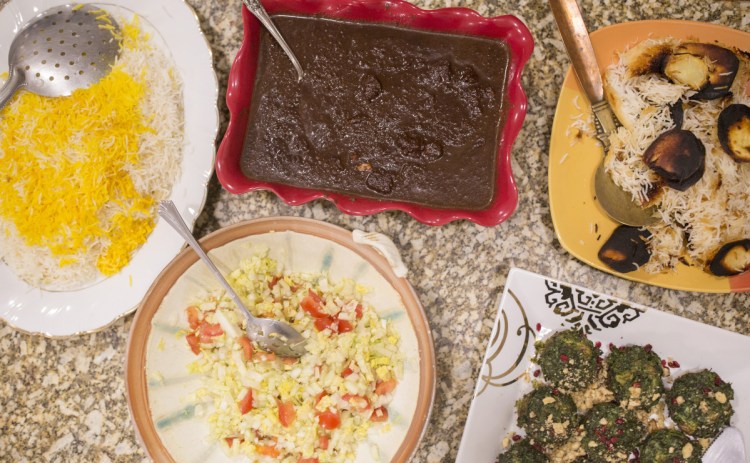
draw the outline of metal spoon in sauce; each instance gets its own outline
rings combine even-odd
[[[302,80],[304,76],[303,70],[299,61],[271,19],[259,0],[243,0],[244,4],[247,8],[261,23],[268,31],[281,47],[292,63],[298,74],[298,81]]]
[[[307,340],[290,325],[281,321],[264,318],[258,318],[252,315],[234,290],[195,239],[172,201],[162,201],[158,208],[158,213],[174,230],[178,232],[187,243],[196,253],[230,295],[238,308],[247,321],[246,332],[250,339],[257,342],[262,349],[272,352],[282,357],[301,357],[306,351],[305,345]]]

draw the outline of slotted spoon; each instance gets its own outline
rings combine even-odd
[[[41,96],[54,97],[70,95],[75,90],[88,87],[109,73],[120,51],[119,28],[116,22],[105,10],[93,5],[65,5],[47,10],[21,30],[12,42],[9,52],[9,78],[0,91],[0,110],[4,107],[16,92],[22,88]]]

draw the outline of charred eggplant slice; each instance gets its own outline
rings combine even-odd
[[[606,265],[616,271],[622,273],[626,273],[634,271],[649,261],[651,254],[647,242],[651,236],[650,232],[638,228],[623,225],[617,228],[610,237],[603,245],[598,254],[599,259]]]
[[[726,244],[720,248],[709,264],[709,271],[716,276],[732,276],[740,274],[750,270],[750,239],[744,239]]]
[[[738,162],[750,162],[750,107],[742,104],[733,104],[726,107],[721,113],[718,119],[718,137],[723,149]]]
[[[713,44],[701,43],[686,43],[677,47],[671,56],[666,59],[664,67],[664,75],[674,82],[686,85],[698,92],[691,98],[701,100],[707,100],[721,98],[729,93],[739,68],[739,58],[730,50]]]
[[[628,60],[628,66],[627,70],[629,79],[631,77],[652,74],[661,74],[666,60],[671,56],[674,45],[670,42],[660,43],[652,45],[648,45],[643,42],[627,52]]]
[[[666,60],[664,68],[664,75],[668,77],[672,82],[682,85],[686,85],[693,90],[698,91],[707,86],[709,82],[710,70],[708,65],[703,57],[678,51],[673,54]]]
[[[680,191],[684,191],[701,179],[705,170],[705,148],[702,142],[690,131],[679,129],[672,129],[663,133],[652,142],[643,155],[644,162],[662,178],[667,186]]]

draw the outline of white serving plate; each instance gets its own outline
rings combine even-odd
[[[681,368],[671,369],[672,378],[694,369],[711,368],[732,385],[735,391],[733,425],[741,430],[744,435],[746,448],[750,448],[750,365],[745,359],[750,353],[750,337],[723,330],[522,270],[512,268],[499,304],[498,313],[478,379],[457,458],[457,463],[492,463],[503,449],[502,440],[511,432],[520,431],[516,424],[515,402],[533,388],[528,378],[532,372],[531,358],[535,355],[534,342],[558,331],[574,327],[584,329],[592,341],[600,341],[605,352],[610,341],[616,345],[635,344],[651,344],[654,351],[664,359],[672,358],[679,362]]]
[[[204,205],[215,156],[215,140],[218,129],[218,81],[214,71],[211,50],[201,30],[195,12],[182,0],[107,0],[101,3],[82,0],[76,3],[95,3],[109,10],[117,16],[137,14],[141,19],[141,27],[152,34],[154,42],[171,55],[176,70],[183,81],[184,115],[184,131],[185,135],[181,173],[176,181],[170,197],[191,228]],[[130,263],[117,274],[80,290],[60,292],[46,291],[29,286],[0,261],[0,317],[13,327],[24,332],[52,337],[63,337],[92,332],[101,329],[134,310],[160,271],[183,248],[184,242],[166,223],[160,220],[146,242],[136,253]],[[67,3],[63,0],[12,0],[0,10],[0,73],[8,71],[7,59],[10,46],[14,37],[26,23],[47,9]]]
[[[408,281],[395,273],[385,258],[370,247],[355,242],[350,232],[332,225],[307,219],[281,217],[252,220],[222,229],[207,236],[201,242],[224,275],[238,267],[241,260],[251,257],[259,248],[269,250],[269,256],[290,272],[327,274],[332,282],[349,277],[370,290],[364,297],[382,317],[389,319],[400,335],[400,348],[404,355],[404,370],[389,407],[389,426],[372,428],[358,446],[355,463],[407,463],[415,451],[428,424],[435,393],[434,351],[430,330],[422,307]],[[146,296],[132,324],[126,359],[126,383],[129,407],[138,436],[148,455],[155,461],[167,463],[236,463],[249,461],[246,456],[229,457],[222,449],[222,443],[209,439],[208,415],[213,405],[196,398],[194,393],[203,386],[203,376],[189,373],[188,366],[198,358],[192,353],[180,332],[189,329],[184,309],[203,291],[219,288],[219,284],[191,249],[186,249],[167,266]]]

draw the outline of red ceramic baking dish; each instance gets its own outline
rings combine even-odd
[[[289,205],[299,205],[318,198],[324,198],[334,203],[344,213],[355,215],[369,215],[388,210],[402,210],[424,224],[440,225],[456,220],[466,219],[484,226],[494,226],[508,218],[517,206],[518,194],[511,168],[510,159],[512,145],[520,130],[526,113],[527,99],[521,84],[521,73],[533,50],[533,39],[527,27],[517,18],[511,15],[486,18],[472,10],[464,8],[448,8],[433,10],[423,10],[403,0],[264,0],[263,3],[269,14],[299,14],[354,21],[381,22],[417,29],[480,36],[504,40],[508,44],[510,51],[507,86],[507,105],[506,123],[501,129],[497,151],[497,173],[495,197],[487,209],[476,211],[431,208],[410,203],[350,197],[344,194],[320,191],[248,179],[241,171],[240,161],[252,98],[257,64],[261,24],[243,7],[244,39],[230,73],[227,95],[227,104],[230,111],[230,122],[217,154],[216,172],[220,182],[230,193],[239,194],[255,190],[271,190]]]

